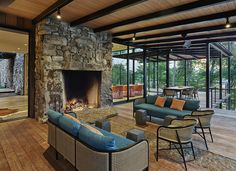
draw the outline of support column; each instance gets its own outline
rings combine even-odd
[[[222,99],[222,52],[220,52],[219,65],[219,98]]]
[[[156,73],[155,75],[156,67],[156,63],[157,62],[153,61],[153,72],[152,70],[153,76],[153,83],[152,81],[153,85],[152,83],[152,88],[155,88],[156,84]]]
[[[148,60],[148,64],[147,67],[148,65],[147,72],[148,76],[147,81],[148,91],[150,91],[150,60],[148,58],[147,62]]]
[[[135,84],[135,57],[133,60],[133,71],[132,84]]]
[[[228,92],[230,95],[230,91],[231,85],[230,87],[231,83],[231,68],[230,70],[231,66],[231,58],[229,55],[228,60]]]
[[[120,80],[119,81],[121,86],[122,82],[121,79],[122,81],[122,65],[121,63],[119,67],[120,73]]]
[[[187,60],[184,61],[185,66],[184,71],[184,85],[187,86]]]
[[[129,86],[130,79],[129,76],[129,46],[127,46],[127,101],[129,101],[129,93],[130,95],[129,91],[130,93]]]
[[[210,45],[208,42],[206,45],[206,107],[209,108],[210,104],[209,106],[210,100],[210,91],[209,93],[210,87],[210,67],[209,69],[210,65]]]
[[[169,51],[166,57],[166,87],[169,87]]]
[[[156,78],[157,82],[157,95],[159,92],[159,57],[157,54],[157,59],[156,72],[156,77],[157,79]]]
[[[144,94],[143,92],[144,99],[147,95],[147,91],[146,86],[147,85],[146,78],[146,73],[147,75],[146,68],[146,49],[144,49],[143,52],[143,85],[144,83],[143,88],[143,90]]]

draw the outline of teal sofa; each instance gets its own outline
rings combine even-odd
[[[150,116],[150,120],[151,122],[151,118],[154,117],[164,119],[168,115],[176,116],[178,118],[182,118],[187,115],[191,115],[192,112],[197,110],[200,106],[200,102],[199,100],[187,99],[181,99],[186,101],[182,111],[175,110],[170,108],[173,98],[167,97],[165,104],[163,108],[156,106],[155,103],[157,96],[158,95],[154,95],[152,96],[148,96],[145,98],[137,99],[134,101],[133,108],[133,110],[134,114],[136,110],[142,109],[147,111],[147,115]]]
[[[76,118],[72,119],[65,116],[64,115],[53,110],[48,110],[47,114],[48,116],[48,144],[56,150],[56,158],[58,158],[58,154],[60,154],[75,167],[75,169],[82,171],[89,171],[93,170],[102,171],[120,171],[141,170],[139,171],[148,170],[149,162],[149,146],[147,140],[142,140],[138,142],[135,142],[128,139],[119,135],[114,134],[98,128],[94,126],[90,125],[93,128],[99,131],[102,135],[97,134],[92,131],[85,126],[89,124],[80,120],[77,122]]]

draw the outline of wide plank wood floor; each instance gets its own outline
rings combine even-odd
[[[36,120],[27,118],[20,120],[0,123],[0,171],[6,171],[10,170],[15,171],[21,170],[22,171],[46,171],[50,170],[69,171],[74,169],[71,165],[60,156],[58,161],[55,158],[55,151],[48,145],[47,140],[47,124],[39,124]],[[232,158],[236,159],[235,148],[236,150],[236,119],[221,117],[223,116],[217,116],[213,118],[213,134],[215,141],[214,143],[209,143],[210,151]],[[155,149],[151,149],[150,156],[150,170],[153,171],[162,171],[184,170],[183,164],[175,162],[160,158],[160,159],[157,163],[154,156]],[[132,115],[131,104],[126,104],[124,105],[119,105],[115,107],[119,114],[118,118],[125,120],[133,120]],[[191,161],[188,165],[188,170],[197,171],[201,170],[202,171],[207,170],[201,167],[191,164]],[[205,148],[204,144],[202,143],[199,148]]]

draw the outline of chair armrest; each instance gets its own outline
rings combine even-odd
[[[119,170],[129,171],[132,170],[143,170],[149,167],[149,145],[147,140],[143,140],[128,148],[127,149],[112,153],[112,170],[118,171]]]
[[[145,101],[145,98],[138,98],[140,99],[135,99],[133,103],[135,104],[133,105],[137,105],[140,104],[145,103],[146,99]]]

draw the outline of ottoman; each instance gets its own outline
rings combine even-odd
[[[126,138],[131,140],[137,142],[145,138],[144,135],[144,131],[137,129],[132,129],[128,131],[126,137]]]
[[[168,115],[167,115],[164,120],[164,124],[162,125],[166,126],[170,125],[170,124],[172,120],[178,118],[176,116]]]
[[[100,120],[95,121],[95,126],[101,129],[105,130],[109,132],[111,131],[111,125],[109,121],[104,119]]]
[[[146,125],[146,123],[147,111],[145,110],[140,110],[142,109],[138,110],[137,109],[135,116],[136,124],[139,125]]]

